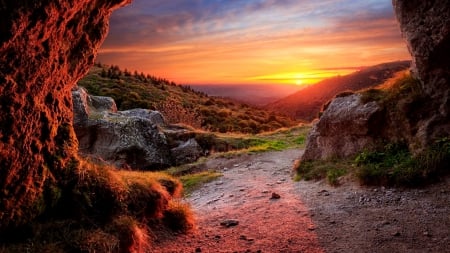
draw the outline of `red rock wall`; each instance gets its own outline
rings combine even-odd
[[[62,173],[76,154],[78,145],[72,127],[72,112],[71,89],[74,85],[88,70],[93,63],[98,49],[107,33],[109,16],[114,9],[126,4],[131,0],[90,0],[68,1],[48,0],[40,1],[16,0],[3,2],[0,8],[0,229],[6,226],[25,222],[43,210],[48,198],[57,197],[57,187],[61,182]]]

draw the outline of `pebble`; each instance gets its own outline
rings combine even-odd
[[[273,191],[270,199],[279,199],[282,197],[280,195],[274,192]]]
[[[229,219],[225,220],[221,222],[220,223],[221,226],[225,227],[229,228],[227,227],[237,226],[239,223],[239,221],[234,219]]]
[[[202,252],[201,248],[199,247],[195,249],[195,252]]]

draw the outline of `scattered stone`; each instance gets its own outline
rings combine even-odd
[[[315,227],[313,226],[309,226],[308,229],[310,231],[314,231],[315,229]]]
[[[239,221],[234,219],[229,219],[222,221],[220,224],[221,226],[225,227],[229,228],[227,227],[237,226],[239,223]]]
[[[199,247],[195,249],[195,252],[202,252],[201,248]]]
[[[270,199],[279,199],[282,197],[280,195],[274,192],[273,191]]]
[[[223,181],[219,181],[214,184],[216,185],[223,185]]]
[[[422,233],[424,234],[422,235],[429,237],[431,237],[431,234],[427,231],[426,231]]]
[[[269,193],[271,191],[265,190],[263,190],[262,193],[265,194]]]
[[[240,235],[239,238],[241,240],[247,240],[247,237],[244,235]]]
[[[221,239],[221,235],[216,235],[215,234],[214,239],[218,240]]]

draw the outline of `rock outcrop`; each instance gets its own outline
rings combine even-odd
[[[74,107],[74,127],[79,143],[79,149],[81,153],[97,157],[114,164],[115,166],[140,170],[156,170],[165,168],[170,166],[193,162],[203,155],[203,151],[195,139],[191,138],[187,140],[168,140],[164,129],[169,128],[166,124],[163,116],[158,112],[145,109],[135,109],[124,111],[117,111],[114,100],[108,97],[90,96],[84,88],[80,87],[72,91]],[[170,130],[171,137],[186,130],[181,128]]]
[[[350,94],[350,95],[334,99],[328,106],[317,123],[313,127],[308,137],[307,145],[302,159],[307,160],[338,158],[347,157],[355,154],[359,152],[364,148],[376,146],[376,139],[372,136],[377,134],[377,130],[380,122],[382,113],[381,108],[376,102],[362,103],[360,94]]]
[[[401,30],[413,59],[412,69],[416,77],[421,80],[422,89],[427,97],[428,104],[426,104],[428,113],[417,125],[418,130],[414,137],[414,141],[419,143],[419,146],[427,146],[437,138],[450,135],[450,62],[449,58],[450,52],[450,6],[447,1],[431,0],[424,1],[418,0],[393,0],[395,12],[400,25]]]
[[[418,89],[409,89],[400,94],[397,101],[391,101],[390,107],[385,105],[379,111],[374,104],[356,102],[356,95],[342,98],[336,98],[324,112],[322,116],[313,129],[307,140],[307,147],[301,160],[327,159],[333,157],[349,157],[367,148],[372,148],[380,144],[391,142],[406,142],[414,153],[418,153],[425,149],[437,139],[450,136],[450,62],[447,58],[450,54],[450,8],[447,2],[435,0],[428,1],[416,0],[393,0],[394,8],[399,21],[401,30],[413,59],[412,68],[414,77],[420,80]],[[336,107],[339,103],[341,107]]]
[[[128,3],[130,0],[96,0],[64,1],[53,0],[39,1],[16,0],[14,1],[2,1],[0,8],[0,230],[7,226],[20,224],[28,221],[43,211],[44,203],[55,196],[47,194],[52,187],[57,187],[64,170],[77,152],[77,143],[72,126],[72,115],[71,87],[86,73],[93,63],[97,51],[107,33],[109,16],[113,10]]]

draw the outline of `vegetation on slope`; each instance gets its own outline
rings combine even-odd
[[[389,135],[396,135],[388,137],[391,141],[375,150],[367,150],[360,153],[353,159],[342,160],[312,161],[301,162],[296,165],[297,178],[306,180],[327,178],[331,185],[335,185],[339,182],[338,178],[348,173],[354,174],[364,185],[391,185],[415,187],[438,180],[442,176],[450,173],[450,136],[444,136],[436,139],[433,144],[417,153],[412,153],[405,138],[400,132],[390,129]],[[361,92],[363,102],[375,101],[386,111],[388,120],[395,118],[399,131],[407,131],[411,122],[416,122],[427,108],[425,99],[419,82],[408,73],[400,73],[398,77],[385,83],[378,88],[367,89]]]
[[[297,123],[288,117],[273,113],[231,100],[222,98],[210,97],[204,93],[195,91],[191,87],[178,85],[170,81],[141,73],[122,70],[117,66],[108,66],[97,64],[90,70],[88,75],[79,81],[78,85],[85,87],[91,95],[110,96],[115,100],[119,110],[125,110],[135,108],[143,108],[161,111],[170,124],[181,123],[205,130],[216,132],[235,132],[256,134],[266,131],[272,131],[280,128],[293,126]]]
[[[64,188],[54,188],[46,196],[57,196],[53,207],[42,205],[44,212],[36,221],[28,225],[15,228],[0,236],[0,252],[146,252],[151,242],[150,236],[153,230],[165,227],[170,230],[185,231],[191,228],[193,223],[189,207],[179,201],[182,189],[181,183],[176,179],[164,173],[128,171],[118,170],[106,165],[84,159],[74,160],[67,170],[67,181]]]
[[[285,114],[299,120],[310,121],[318,117],[318,114],[324,104],[338,94],[345,91],[357,91],[382,84],[388,79],[394,76],[397,72],[406,70],[410,65],[410,61],[400,61],[396,62],[386,63],[366,68],[346,76],[340,76],[326,79],[316,84],[305,88],[285,98],[266,106],[267,109]]]

